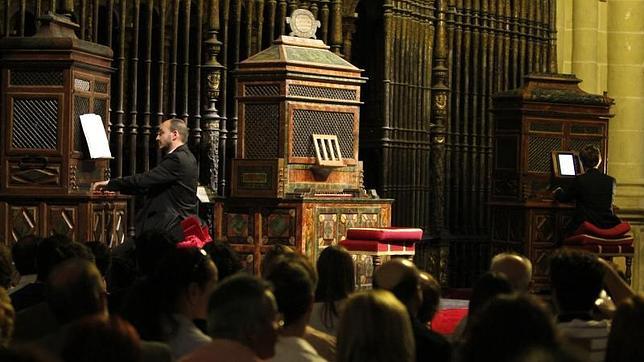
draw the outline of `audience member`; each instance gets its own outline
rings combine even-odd
[[[512,286],[505,275],[497,272],[486,272],[474,283],[468,309],[468,315],[463,318],[456,327],[452,336],[452,340],[457,343],[463,342],[467,337],[470,319],[475,317],[479,310],[488,302],[500,294],[508,294],[513,292]]]
[[[275,299],[268,283],[254,276],[239,274],[230,277],[220,283],[212,294],[208,308],[208,325],[212,341],[184,357],[181,361],[188,362],[255,362],[275,356],[275,345],[280,327],[283,322],[279,316]]]
[[[418,320],[422,323],[426,325],[431,322],[439,307],[441,294],[441,289],[439,284],[428,272],[421,271],[419,275],[420,277],[420,283],[422,291],[422,303],[418,312]]]
[[[286,255],[294,254],[296,252],[288,246],[281,244],[275,244],[263,255],[260,267],[260,274],[263,276],[267,274],[270,270],[270,269],[278,260]]]
[[[415,340],[416,354],[416,361],[450,361],[451,355],[451,347],[448,341],[441,335],[429,329],[427,325],[421,322],[418,318],[418,312],[422,303],[422,294],[420,282],[420,272],[412,262],[406,259],[396,258],[387,262],[374,271],[373,282],[375,289],[385,289],[391,291],[405,306],[410,317],[413,334]]]
[[[494,256],[492,259],[490,267],[490,271],[504,274],[512,286],[513,290],[518,293],[524,293],[528,292],[532,277],[532,264],[529,259],[521,255],[510,253],[501,253]]]
[[[13,282],[16,276],[16,272],[14,267],[10,249],[6,246],[4,244],[0,244],[0,287],[9,290],[13,286]]]
[[[212,261],[203,250],[195,248],[180,248],[169,252],[159,264],[157,270],[146,280],[138,284],[133,290],[123,311],[123,316],[135,326],[143,339],[164,342],[169,345],[175,358],[179,358],[204,344],[208,343],[211,339],[195,326],[193,319],[206,319],[208,301],[217,282],[217,269]]]
[[[93,263],[83,259],[75,258],[64,262],[57,266],[52,272],[47,285],[47,301],[49,306],[60,326],[47,336],[37,341],[36,345],[48,350],[55,355],[61,355],[73,323],[87,317],[108,318],[107,303],[105,285],[99,271]],[[172,361],[170,350],[165,344],[154,342],[141,342],[141,362]]]
[[[620,304],[613,318],[607,345],[605,362],[621,362],[644,361],[644,294],[637,294]]]
[[[62,352],[62,357],[65,362],[137,362],[141,360],[141,341],[133,326],[118,317],[107,318],[99,315],[92,315],[75,322],[70,325]]]
[[[316,281],[315,272],[309,262],[302,256],[298,254],[292,254],[288,257],[278,258],[270,267],[265,277],[274,287],[274,293],[278,306],[278,310],[284,317],[284,324],[275,347],[276,353],[272,360],[276,362],[285,361],[325,361],[309,343],[303,338],[312,310]]]
[[[83,244],[88,247],[94,257],[96,266],[100,273],[105,279],[108,274],[111,266],[112,259],[111,252],[108,246],[104,243],[97,241],[90,241]]]
[[[319,277],[317,288],[315,292],[315,302],[309,324],[314,328],[332,335],[336,334],[337,325],[339,321],[340,312],[344,303],[350,294],[355,291],[355,279],[353,259],[346,249],[340,246],[329,246],[321,252],[317,261],[317,269]]]
[[[606,344],[610,328],[610,320],[594,320],[592,312],[597,298],[601,291],[606,271],[595,255],[581,251],[568,249],[560,249],[552,254],[549,265],[549,272],[553,301],[557,311],[558,328],[569,340],[580,347],[587,353],[586,360],[595,362],[604,361]]]
[[[37,277],[36,262],[36,252],[38,244],[44,239],[33,235],[28,235],[17,241],[12,247],[11,251],[15,267],[19,274],[20,278],[15,286],[8,291],[10,295],[21,289],[27,285],[35,282]]]
[[[337,362],[410,362],[418,360],[415,356],[415,343],[408,312],[403,304],[391,293],[385,290],[373,290],[354,294],[347,301],[338,326],[338,343]],[[438,360],[433,356],[426,356],[425,362]]]
[[[219,280],[223,280],[228,277],[237,273],[243,269],[243,265],[239,256],[232,248],[229,244],[221,241],[215,241],[205,245],[204,248],[217,267],[219,275]]]
[[[176,248],[176,242],[168,233],[155,230],[149,230],[142,233],[134,239],[135,245],[135,254],[136,262],[139,274],[141,277],[150,275],[156,270],[159,262],[164,258],[166,254],[175,250]]]
[[[4,348],[8,347],[13,335],[15,313],[9,297],[6,291],[3,287],[0,287],[0,351]]]
[[[540,302],[527,295],[508,294],[497,296],[484,305],[470,321],[469,335],[463,347],[462,362],[487,361],[507,362],[515,360],[516,356],[523,354],[530,349],[536,347],[551,351],[559,348],[559,342],[554,324],[554,319]]]
[[[17,313],[26,308],[44,302],[45,283],[52,269],[57,265],[63,261],[75,257],[80,257],[93,261],[93,256],[89,250],[83,245],[79,243],[73,242],[67,237],[62,235],[54,235],[45,239],[37,245],[36,258],[37,278],[35,282],[25,286],[20,290],[11,295],[13,305]]]
[[[14,338],[17,342],[26,342],[41,338],[59,326],[45,299],[45,283],[52,269],[69,259],[79,258],[94,264],[94,258],[89,249],[82,244],[71,241],[65,237],[55,236],[44,240],[38,245],[37,256],[38,279],[35,283],[12,295],[12,302],[17,301],[35,303],[21,310],[16,309],[16,326]]]

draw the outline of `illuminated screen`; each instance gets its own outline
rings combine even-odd
[[[576,176],[574,157],[576,157],[572,154],[557,154],[560,168],[560,172],[561,176]]]

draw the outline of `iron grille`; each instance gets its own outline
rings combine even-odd
[[[107,102],[105,99],[101,99],[95,98],[94,101],[93,113],[94,113],[100,116],[104,122],[107,120]]]
[[[12,138],[11,142],[12,148],[23,149],[40,149],[55,150],[57,143],[58,109],[58,99],[46,98],[40,98],[18,99],[14,98],[13,103],[13,121]]]
[[[108,87],[108,83],[107,82],[97,81],[95,83],[95,92],[107,94]]]
[[[289,85],[289,95],[294,96],[298,96],[312,98],[334,99],[341,100],[357,100],[357,91],[353,89],[332,88],[301,85]]]
[[[245,158],[255,159],[272,158],[279,157],[279,104],[246,104],[244,112],[244,132]]]
[[[292,156],[299,157],[316,157],[312,136],[314,134],[326,134],[335,135],[339,138],[341,153],[343,158],[352,159],[354,154],[354,136],[353,132],[355,120],[353,113],[320,111],[313,110],[295,109],[293,117],[293,145]]]
[[[15,70],[10,71],[10,83],[14,86],[61,86],[64,84],[63,73],[62,71],[35,71]]]
[[[551,161],[550,159],[552,151],[561,149],[561,142],[560,138],[552,137],[530,137],[528,148],[528,171],[533,172],[548,173],[550,170]]]
[[[598,138],[571,138],[569,144],[569,149],[579,152],[584,146],[589,145],[594,145],[598,147],[603,155],[603,144],[602,139]]]
[[[255,84],[251,85],[245,85],[245,96],[278,96],[280,93],[280,88],[278,84]]]
[[[89,113],[89,98],[84,96],[74,95],[74,112],[73,116],[74,128],[74,150],[80,151],[83,144],[82,138],[83,138],[81,125],[80,120],[80,115],[84,114]]]

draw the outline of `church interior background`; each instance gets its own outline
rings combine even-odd
[[[487,266],[491,253],[510,249],[521,251],[518,244],[493,242],[489,196],[492,191],[493,134],[492,95],[523,86],[526,73],[572,73],[582,80],[579,87],[587,93],[605,94],[614,99],[609,125],[607,171],[618,180],[616,200],[620,216],[630,221],[636,238],[633,285],[643,291],[644,269],[640,236],[644,222],[644,145],[640,140],[644,134],[644,1],[558,0],[54,0],[2,0],[0,8],[0,38],[33,36],[41,25],[40,17],[50,11],[72,16],[78,38],[110,47],[113,53],[108,128],[113,158],[110,164],[111,176],[129,175],[151,169],[160,158],[154,143],[158,121],[174,116],[186,120],[190,128],[189,145],[200,162],[200,182],[214,204],[230,197],[232,160],[237,157],[239,137],[236,73],[240,62],[271,46],[276,37],[290,33],[285,20],[294,9],[309,9],[320,23],[317,35],[336,54],[362,70],[367,82],[362,86],[359,131],[360,158],[364,163],[364,184],[382,198],[395,200],[391,212],[391,225],[421,227],[427,247],[419,249],[415,261],[426,270],[444,272],[441,282],[452,287],[467,287]],[[217,208],[204,208],[204,213],[217,213]]]

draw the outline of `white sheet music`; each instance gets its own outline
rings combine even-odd
[[[574,155],[570,154],[559,154],[558,157],[559,157],[559,161],[561,173],[562,176],[575,176],[576,174],[574,160]]]
[[[112,158],[106,133],[103,122],[100,116],[92,113],[84,114],[80,116],[81,125],[86,139],[91,159],[102,158]]]

